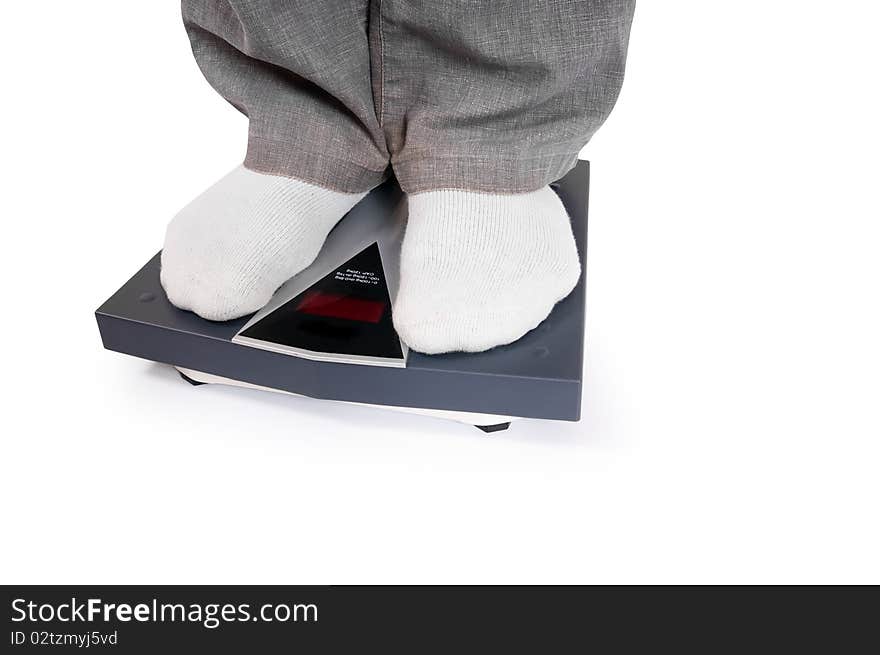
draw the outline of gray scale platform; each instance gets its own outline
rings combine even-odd
[[[95,312],[104,347],[110,350],[242,382],[315,398],[395,407],[575,421],[580,417],[584,340],[585,288],[583,272],[575,291],[557,305],[546,321],[515,343],[478,354],[456,353],[431,356],[410,352],[406,369],[349,364],[318,362],[232,343],[231,339],[247,321],[247,317],[223,323],[210,322],[170,305],[159,282],[160,257],[158,253]],[[589,164],[581,161],[566,177],[553,185],[569,212],[582,263],[586,261]],[[361,212],[391,212],[403,198],[392,180],[372,192],[342,220],[355,220]]]

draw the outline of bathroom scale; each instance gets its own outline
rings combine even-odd
[[[393,302],[397,291],[400,244],[406,225],[406,198],[393,179],[374,189],[335,226],[314,263],[280,287],[268,305],[255,314],[226,322],[210,322],[170,304],[159,282],[160,252],[154,256],[95,312],[105,349],[173,366],[192,385],[219,383],[441,417],[472,424],[487,433],[507,429],[514,418],[579,421],[581,409],[585,313],[585,283],[589,173],[589,162],[582,161],[562,179],[551,185],[568,210],[582,265],[581,279],[572,293],[556,305],[546,321],[514,343],[479,353],[422,354],[408,349],[393,330]]]

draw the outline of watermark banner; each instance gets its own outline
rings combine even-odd
[[[857,646],[876,642],[875,626],[879,595],[876,588],[802,587],[503,587],[419,586],[386,587],[208,586],[0,586],[5,628],[0,653],[100,652],[163,655],[167,653],[323,653],[522,652],[545,653],[580,652],[650,652],[661,648],[702,652],[763,652],[767,649],[789,651],[798,643],[829,652],[855,652]]]

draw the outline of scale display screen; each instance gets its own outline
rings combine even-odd
[[[296,307],[296,311],[310,315],[330,317],[370,323],[378,323],[383,316],[386,306],[385,302],[320,291],[308,291]]]

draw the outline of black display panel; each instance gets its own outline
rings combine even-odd
[[[403,359],[400,341],[393,327],[390,298],[378,243],[373,243],[310,287],[241,333],[241,336],[293,348],[320,353]]]

